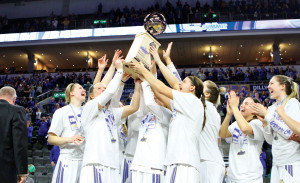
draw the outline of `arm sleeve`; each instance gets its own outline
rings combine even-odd
[[[237,125],[237,123],[236,122],[232,123],[232,124],[228,126],[228,131],[230,132],[231,136],[232,137],[225,138],[225,141],[228,143],[232,143],[234,131]]]
[[[24,108],[18,107],[13,117],[12,125],[12,129],[13,145],[14,150],[15,164],[17,168],[17,174],[27,174],[28,165],[27,156],[27,143],[28,145],[27,138],[26,118],[26,113]]]
[[[169,71],[171,71],[173,75],[177,78],[179,82],[182,82],[182,79],[181,79],[179,74],[173,63],[172,63],[168,65],[167,64],[167,69],[168,67]]]
[[[261,120],[259,120],[255,119],[257,120],[253,120],[249,123],[251,126],[253,131],[253,135],[251,134],[247,135],[250,136],[248,137],[254,140],[261,141],[265,140],[264,139],[264,134],[262,124],[263,123],[259,121]]]
[[[123,70],[118,70],[120,71],[117,71],[114,77],[109,84],[104,92],[98,96],[94,99],[85,104],[82,114],[82,123],[83,127],[89,123],[95,116],[97,116],[99,108],[99,104],[101,106],[105,106],[108,101],[112,98],[117,91],[120,85],[121,80],[123,72]]]
[[[58,136],[61,136],[63,129],[63,116],[61,116],[61,113],[62,109],[60,109],[56,111],[53,116],[51,126],[50,124],[50,128],[48,132],[49,133],[53,133]]]
[[[163,113],[159,105],[155,102],[154,97],[154,95],[148,82],[144,81],[146,82],[142,82],[143,94],[144,101],[146,106],[156,117],[160,118],[160,120],[163,120]]]
[[[121,85],[118,90],[118,91],[113,97],[111,100],[111,103],[110,103],[113,108],[117,108],[119,107],[119,103],[121,98],[124,86],[125,85]]]

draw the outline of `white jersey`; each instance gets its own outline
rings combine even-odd
[[[236,122],[232,123],[228,128],[228,131],[233,135],[225,140],[230,143],[229,156],[229,163],[228,178],[232,181],[237,182],[241,182],[239,181],[245,182],[258,179],[262,177],[263,172],[263,168],[260,160],[260,156],[262,145],[264,141],[264,137],[262,123],[259,119],[255,119],[249,122],[249,124],[252,127],[254,135],[248,135],[243,133]]]
[[[170,110],[169,110],[164,107],[160,106],[155,102],[153,92],[152,94],[151,88],[148,82],[142,82],[144,102],[149,112],[140,123],[139,133],[136,150],[134,156],[133,163],[132,161],[131,169],[139,171],[139,166],[158,169],[165,170],[164,161],[166,153],[167,141],[168,131],[168,127],[170,120],[171,114]]]
[[[67,105],[55,111],[54,115],[53,116],[50,128],[48,132],[49,133],[53,133],[58,136],[61,137],[71,137],[75,135],[81,135],[82,132],[81,127],[81,119],[82,107],[78,108],[70,105]],[[74,143],[69,143],[62,145],[58,146],[60,147],[60,154],[64,154],[66,158],[74,160],[82,160],[84,151],[85,141],[83,141],[83,143],[79,145],[75,145]]]
[[[167,65],[168,70],[171,72],[172,72],[173,75],[177,78],[179,82],[182,82],[182,79],[181,79],[179,74],[173,63],[173,61],[171,64]]]
[[[119,70],[114,77],[107,87],[107,89],[100,95],[86,104],[83,110],[82,116],[83,134],[86,140],[86,147],[84,153],[83,162],[83,166],[89,165],[93,165],[97,164],[117,169],[119,169],[119,150],[117,126],[116,122],[120,122],[123,110],[123,108],[114,108],[110,106],[109,108],[105,108],[107,103],[114,95],[118,90],[123,72]]]
[[[292,134],[292,131],[285,123],[275,111],[275,109],[284,102],[276,103],[268,108],[268,115],[265,116],[265,120],[270,124],[264,128],[264,134],[266,139],[268,143],[272,144],[273,164],[278,166],[287,165],[300,165],[300,143],[296,142],[292,140],[288,140]],[[291,118],[296,121],[300,123],[300,110],[299,101],[292,97],[286,104],[284,108],[285,113]]]
[[[203,105],[199,98],[194,95],[190,93],[183,93],[179,91],[172,90],[173,98],[171,101],[172,112],[171,121],[169,125],[169,130],[167,148],[167,152],[166,156],[165,165],[181,164],[193,166],[195,168],[200,172],[199,142],[199,137],[202,127],[203,123],[204,111]]]
[[[206,106],[205,112],[206,116],[206,120],[204,129],[201,131],[200,136],[199,142],[200,152],[200,160],[203,161],[209,161],[217,163],[222,165],[225,166],[224,163],[223,158],[218,145],[219,132],[221,125],[221,118],[215,107],[212,102],[206,101],[205,100]]]

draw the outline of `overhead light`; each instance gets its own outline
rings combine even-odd
[[[237,53],[240,55],[240,52]]]
[[[210,45],[210,49],[209,53],[208,58],[212,59],[213,57],[213,55],[212,50]]]
[[[98,52],[97,50],[96,53]]]
[[[80,53],[78,52],[77,52],[78,54]]]
[[[236,60],[239,61],[239,59]]]
[[[258,53],[260,54],[260,50]]]
[[[22,56],[22,54],[19,55]]]
[[[207,55],[205,54],[207,53],[203,52],[203,56]]]
[[[68,61],[68,57],[66,60]]]
[[[74,68],[74,65],[73,66]]]
[[[22,66],[21,69],[23,68]]]
[[[50,58],[50,63],[52,61]]]
[[[58,66],[59,65],[55,66],[58,67]]]
[[[240,46],[241,47],[243,47],[242,43]]]
[[[258,60],[258,58],[255,59]]]
[[[11,62],[14,63],[14,62],[15,61]]]
[[[58,54],[63,54],[61,52]]]
[[[221,44],[220,47],[222,47]]]
[[[288,44],[291,45],[291,43]]]
[[[220,58],[218,61],[220,62]]]
[[[263,44],[260,45],[263,46]]]
[[[42,54],[43,56],[43,53]]]

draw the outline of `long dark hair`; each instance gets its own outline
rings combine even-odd
[[[206,120],[205,107],[206,109],[205,98],[203,91],[204,87],[202,80],[195,76],[188,76],[189,80],[190,79],[192,86],[195,86],[195,93],[196,97],[200,99],[203,105],[204,109],[204,116],[202,130],[204,129]]]

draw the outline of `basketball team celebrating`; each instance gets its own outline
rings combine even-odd
[[[52,183],[130,183],[200,183],[222,183],[225,175],[225,166],[218,142],[222,137],[230,144],[229,155],[229,167],[227,173],[227,183],[263,183],[263,169],[260,159],[262,145],[265,139],[272,147],[273,164],[271,174],[271,183],[300,183],[300,145],[299,141],[300,129],[300,115],[299,92],[298,84],[294,82],[288,77],[279,74],[271,78],[268,87],[270,98],[276,101],[272,106],[265,108],[256,98],[247,97],[239,107],[239,99],[234,91],[230,91],[227,104],[227,113],[223,123],[216,108],[220,102],[220,94],[226,90],[209,80],[202,82],[198,77],[190,76],[181,79],[170,57],[172,43],[169,43],[167,50],[162,52],[166,64],[162,62],[156,48],[151,47],[149,51],[153,59],[150,71],[146,69],[142,63],[130,63],[130,68],[138,74],[135,84],[134,92],[130,105],[123,106],[120,101],[125,82],[131,77],[123,71],[122,50],[116,50],[111,65],[101,81],[101,76],[108,62],[105,55],[98,60],[98,72],[88,94],[88,101],[83,105],[86,100],[86,91],[79,83],[72,83],[67,86],[65,93],[66,100],[69,104],[55,112],[50,126],[48,139],[49,143],[60,147],[60,155],[53,174]],[[157,79],[156,66],[160,69],[169,86]],[[229,123],[234,116],[235,122]]]

